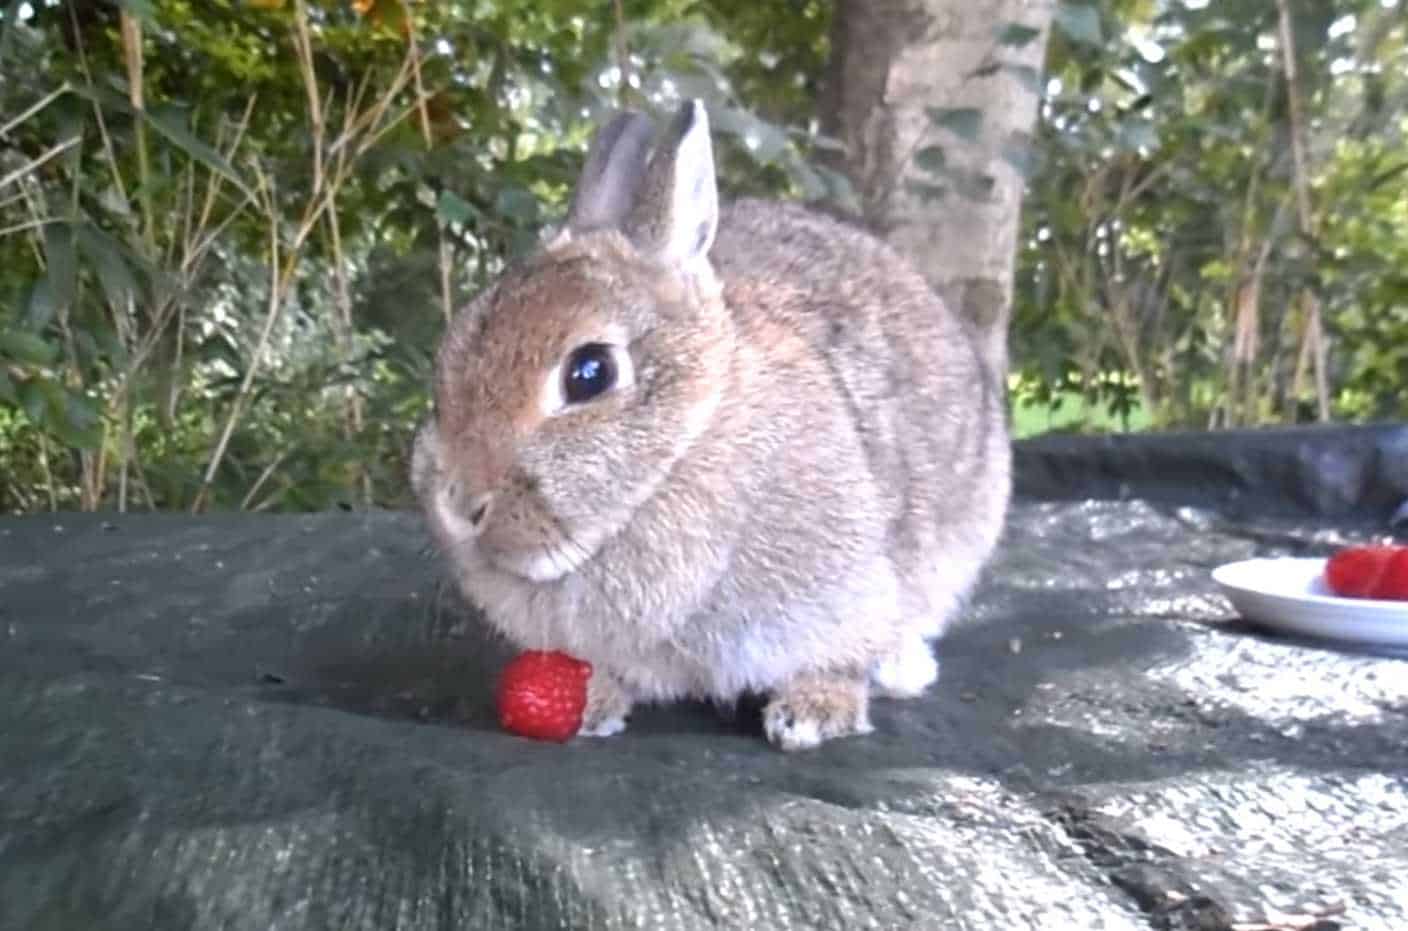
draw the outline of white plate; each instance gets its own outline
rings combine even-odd
[[[1322,577],[1326,561],[1322,558],[1260,558],[1227,564],[1214,569],[1213,576],[1242,617],[1265,626],[1299,634],[1352,642],[1408,646],[1408,602],[1344,598],[1331,594]]]

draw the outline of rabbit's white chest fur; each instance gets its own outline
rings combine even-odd
[[[846,667],[869,671],[876,655],[892,655],[902,645],[897,615],[901,603],[898,584],[888,560],[877,555],[868,570],[847,576],[845,588],[820,588],[786,604],[745,575],[724,575],[702,601],[668,603],[670,594],[684,593],[675,585],[654,593],[655,610],[648,618],[625,613],[625,605],[603,597],[601,582],[590,577],[596,567],[589,565],[563,579],[543,584],[505,573],[477,560],[462,569],[461,585],[472,592],[490,624],[527,649],[561,649],[615,675],[639,700],[664,701],[686,697],[731,700],[748,691],[767,691],[808,669]]]

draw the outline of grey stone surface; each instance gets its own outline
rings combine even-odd
[[[921,702],[876,704],[877,733],[787,757],[760,739],[755,708],[724,715],[702,705],[644,710],[621,737],[548,746],[501,734],[492,718],[492,679],[506,656],[443,585],[416,517],[386,513],[303,516],[54,516],[0,521],[0,929],[989,928],[1408,928],[1408,660],[1264,635],[1238,622],[1207,576],[1214,564],[1258,553],[1318,554],[1371,528],[1242,519],[1134,501],[1017,504],[1000,557],[968,616],[941,645],[942,681]]]

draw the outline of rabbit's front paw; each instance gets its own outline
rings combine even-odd
[[[581,726],[578,731],[579,736],[594,737],[606,737],[625,731],[627,718],[633,705],[632,697],[614,676],[604,670],[598,669],[593,671],[587,687],[587,699]]]
[[[871,680],[880,696],[890,698],[916,698],[938,679],[939,668],[930,644],[920,636],[914,636],[907,639],[898,650],[882,659],[872,671]]]
[[[785,751],[809,749],[835,737],[869,733],[873,730],[868,717],[868,690],[865,680],[849,677],[806,676],[796,680],[777,692],[765,708],[763,714],[764,731],[770,743]]]

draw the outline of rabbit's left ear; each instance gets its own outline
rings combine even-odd
[[[632,204],[645,167],[654,126],[649,118],[639,113],[627,111],[620,114],[598,131],[591,145],[568,212],[567,227],[578,232],[619,226]]]
[[[626,218],[623,230],[639,250],[664,264],[688,265],[705,257],[712,245],[718,220],[718,196],[707,112],[701,100],[692,100],[684,103],[666,129],[653,154],[637,192],[634,205]]]

